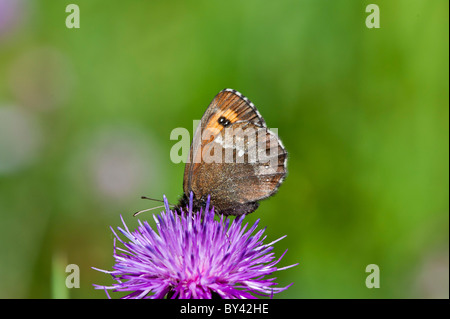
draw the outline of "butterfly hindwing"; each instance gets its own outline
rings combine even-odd
[[[219,213],[227,215],[239,215],[249,213],[248,209],[256,209],[258,201],[271,196],[275,193],[286,175],[286,169],[285,165],[287,154],[283,147],[278,141],[277,137],[265,127],[261,127],[249,122],[240,122],[222,130],[216,138],[206,146],[203,155],[207,161],[207,153],[221,152],[221,159],[218,163],[214,162],[209,163],[203,162],[196,171],[192,184],[192,190],[197,197],[205,199],[209,193],[216,209]],[[231,138],[226,138],[227,130],[234,130],[233,133],[239,132],[233,136],[235,143],[230,142]],[[273,155],[265,152],[270,148]],[[243,143],[238,142],[242,137]]]

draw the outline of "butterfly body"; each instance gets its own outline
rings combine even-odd
[[[287,154],[281,142],[276,135],[267,128],[264,120],[253,104],[243,94],[231,89],[225,89],[218,93],[205,112],[194,135],[184,173],[183,189],[184,193],[175,210],[185,209],[189,202],[189,194],[193,192],[193,211],[198,210],[206,205],[207,199],[210,195],[210,202],[218,214],[238,216],[251,213],[259,207],[259,201],[273,195],[284,180],[286,173]]]

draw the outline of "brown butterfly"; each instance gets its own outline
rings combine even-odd
[[[286,175],[287,153],[278,137],[267,128],[264,120],[252,102],[240,93],[232,89],[224,89],[218,93],[207,108],[195,133],[190,149],[188,160],[185,166],[183,186],[184,194],[174,209],[179,212],[185,209],[189,202],[189,194],[193,192],[193,211],[197,211],[206,206],[208,195],[210,195],[210,203],[218,214],[239,216],[243,214],[249,214],[258,208],[260,200],[267,198],[275,194]]]

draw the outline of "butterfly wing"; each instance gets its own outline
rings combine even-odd
[[[183,187],[186,195],[193,191],[198,201],[205,201],[207,196],[211,194],[211,202],[215,205],[216,212],[228,215],[238,215],[250,213],[258,207],[258,201],[274,194],[286,175],[286,151],[275,134],[268,130],[263,119],[252,103],[245,97],[235,90],[225,89],[215,97],[206,111],[194,135],[189,156],[190,161],[186,163]],[[207,161],[208,157],[216,160]],[[273,151],[267,155],[269,149]]]
[[[221,158],[218,162],[202,163],[196,170],[192,183],[192,190],[197,198],[205,198],[211,194],[211,200],[217,212],[226,215],[238,215],[247,214],[255,210],[258,206],[257,202],[271,196],[276,192],[283,181],[286,174],[286,167],[287,153],[276,135],[267,129],[249,122],[238,122],[221,131],[212,142],[206,145],[202,155],[207,162],[209,153],[219,152]],[[228,130],[234,131],[227,137]]]
[[[183,188],[186,195],[191,191],[192,178],[195,174],[195,170],[199,168],[199,164],[202,162],[201,154],[204,147],[213,140],[216,135],[225,127],[219,123],[219,119],[223,118],[229,121],[230,125],[238,121],[247,121],[265,127],[266,125],[264,120],[255,107],[245,96],[233,89],[224,89],[217,94],[208,107],[203,116],[199,125],[195,131],[184,173]]]

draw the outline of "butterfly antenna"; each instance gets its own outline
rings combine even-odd
[[[141,196],[141,199],[145,199],[155,201],[164,203],[164,201],[162,200],[150,198],[146,196]],[[174,205],[169,203],[169,206],[176,206]]]
[[[156,209],[166,207],[163,205],[161,206],[159,206],[143,210],[137,212],[133,214],[133,217],[135,217],[140,214],[144,212],[149,211]]]

